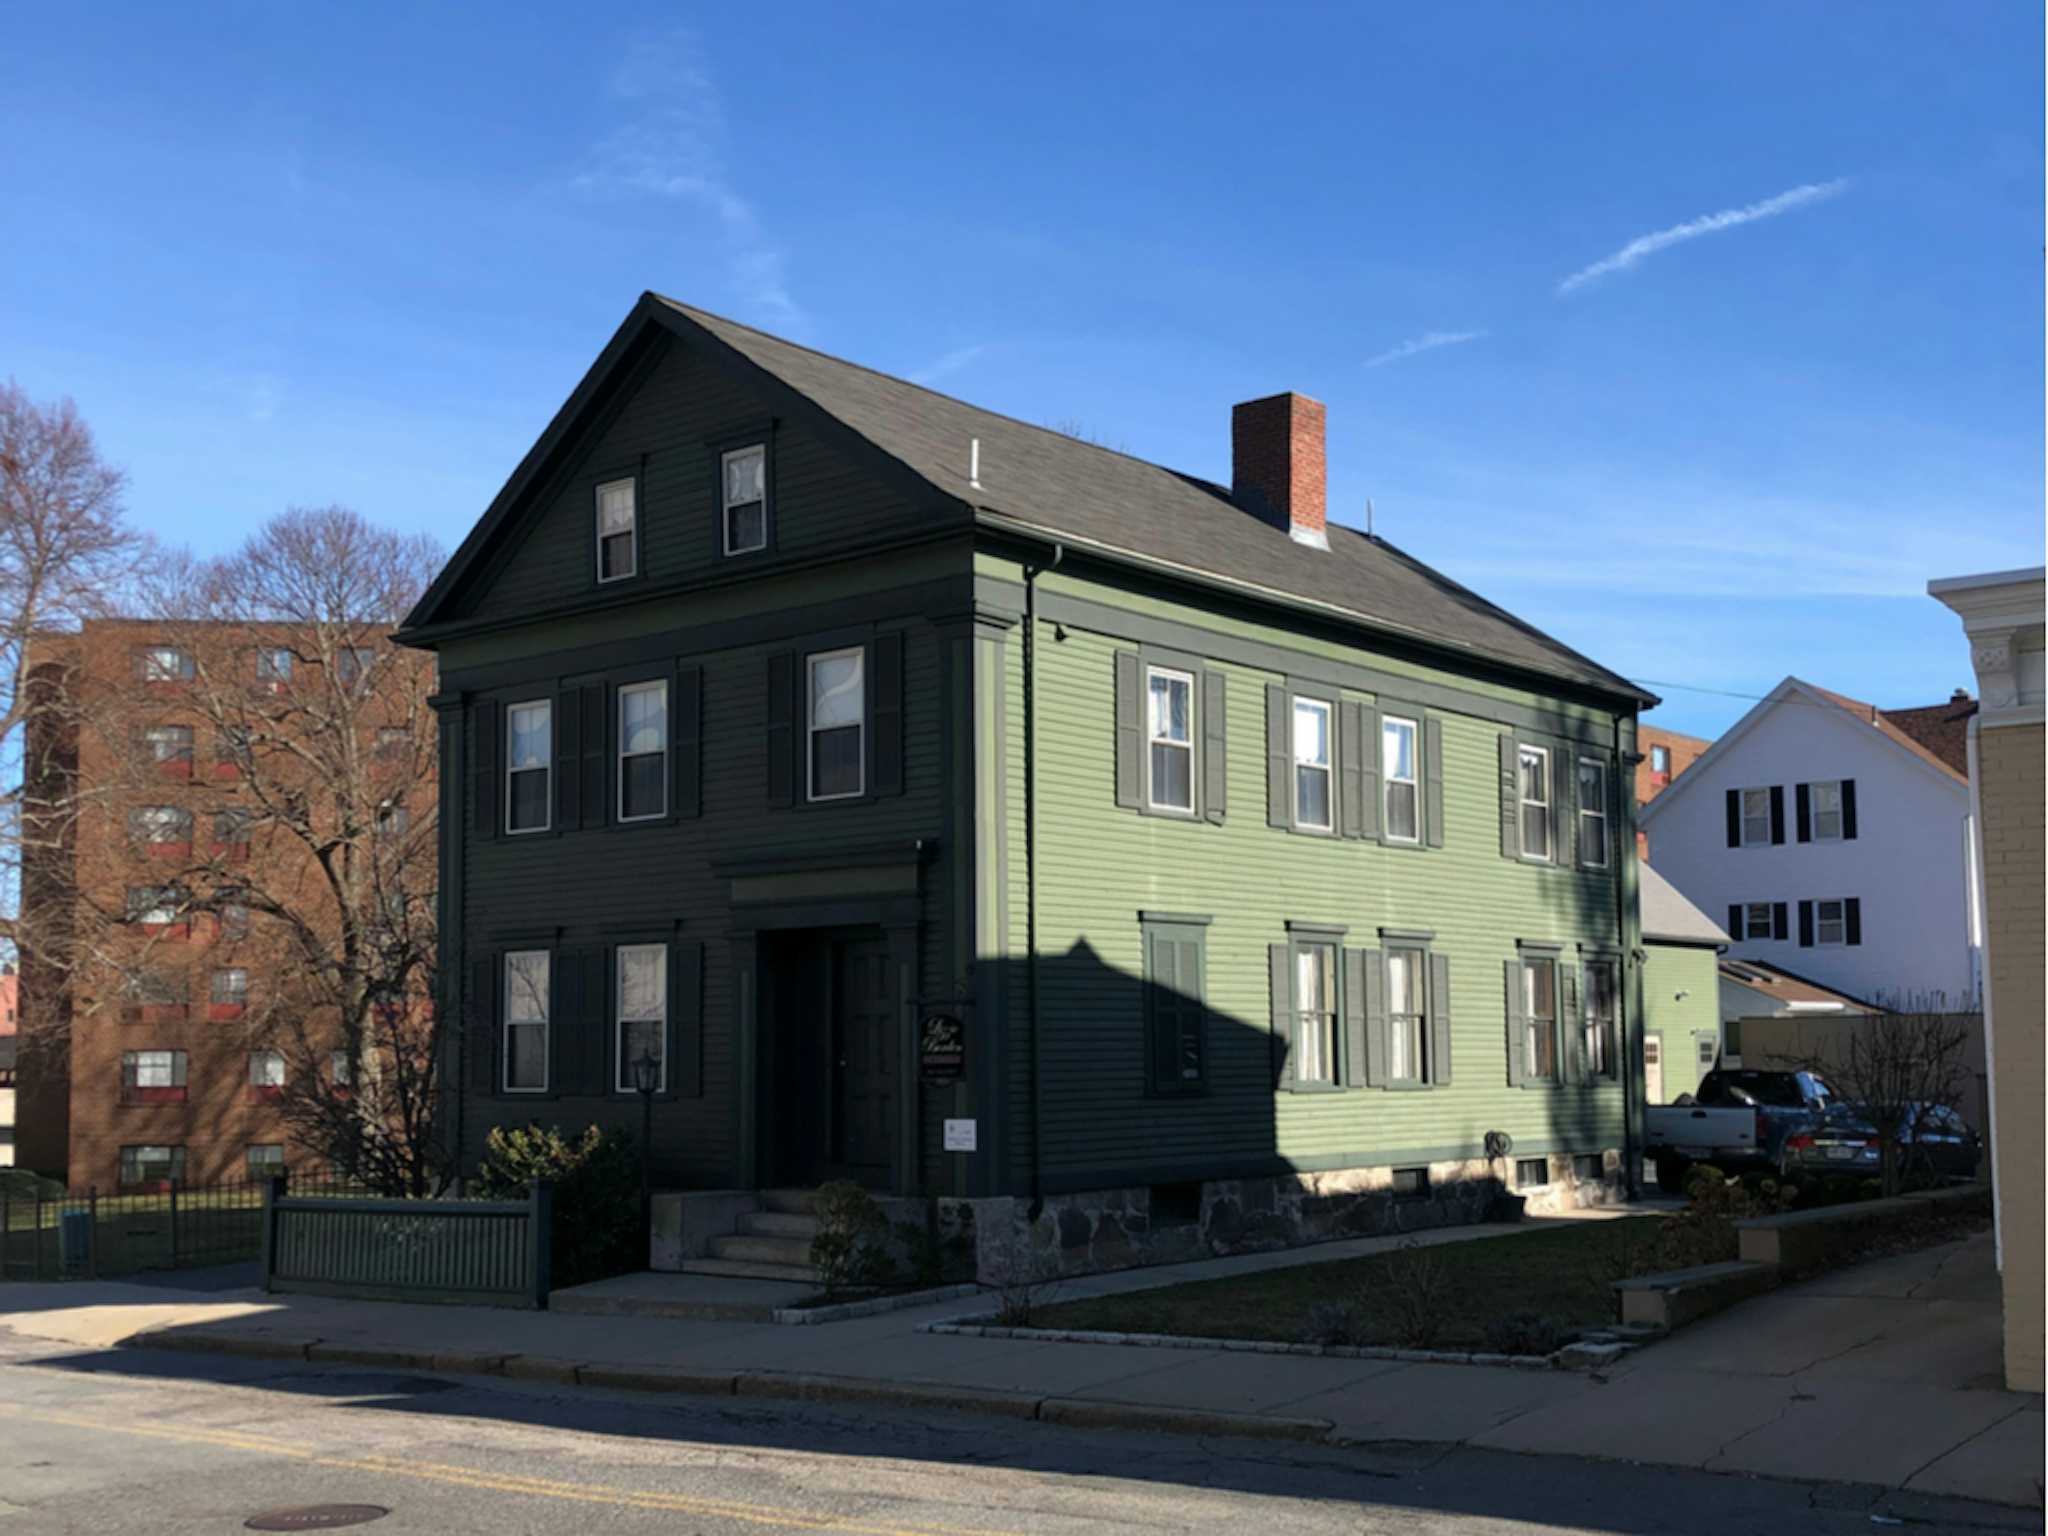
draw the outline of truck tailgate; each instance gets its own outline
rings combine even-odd
[[[1695,1106],[1649,1106],[1645,1113],[1645,1131],[1650,1150],[1675,1152],[1697,1160],[1710,1160],[1715,1156],[1753,1156],[1757,1149],[1757,1113],[1750,1107],[1714,1108]]]

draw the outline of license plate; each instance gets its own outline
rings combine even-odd
[[[1826,1148],[1828,1158],[1835,1160],[1849,1160],[1857,1155],[1858,1149],[1842,1146]]]

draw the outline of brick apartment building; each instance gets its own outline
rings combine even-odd
[[[0,970],[0,1168],[13,1167],[15,1162],[15,1086],[18,1020],[18,976],[10,963]]]
[[[1634,793],[1638,809],[1651,802],[1713,744],[1709,741],[1644,723],[1638,729],[1638,750],[1640,757],[1634,771]],[[1638,856],[1647,862],[1650,856],[1647,833],[1637,830]]]
[[[405,653],[279,628],[106,620],[33,646],[23,875],[17,1162],[83,1191],[242,1179],[300,1162],[282,1107],[288,1075],[306,1068],[278,1031],[287,1018],[320,1030],[304,984],[307,949],[293,922],[340,926],[331,887],[370,878],[389,843],[421,843],[417,880],[431,887],[434,739],[419,670]],[[339,753],[362,793],[342,794],[306,764],[336,754],[315,737],[353,741]],[[300,813],[331,819],[332,857],[319,860],[287,824]],[[325,1067],[344,1086],[357,1064],[336,1052]]]

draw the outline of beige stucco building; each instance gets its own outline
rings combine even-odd
[[[2044,1386],[2044,1103],[2045,1060],[2044,924],[2048,924],[2048,903],[2044,903],[2044,841],[2048,841],[2048,774],[2044,774],[2044,569],[2038,568],[1933,580],[1928,592],[1962,617],[1980,687],[1981,710],[1969,726],[1970,779],[1980,846],[1976,862],[1986,923],[1985,1058],[1991,1082],[1991,1136],[2004,1314],[2005,1378],[2010,1389],[2039,1392]]]

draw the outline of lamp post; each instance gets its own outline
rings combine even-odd
[[[633,1083],[642,1103],[642,1137],[640,1211],[644,1238],[651,1240],[651,1123],[652,1103],[661,1075],[661,1062],[647,1049],[631,1063]]]

